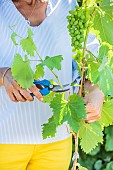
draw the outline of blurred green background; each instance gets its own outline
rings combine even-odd
[[[110,126],[106,128],[105,127],[104,134],[104,142],[103,144],[96,147],[91,153],[87,154],[86,154],[82,151],[80,147],[79,148],[79,158],[78,162],[79,162],[81,166],[85,167],[89,170],[113,170],[113,125],[111,126]],[[70,169],[68,170],[71,170],[72,165],[72,161],[71,160]],[[74,151],[74,139],[73,141],[73,153]]]

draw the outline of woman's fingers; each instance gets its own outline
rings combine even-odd
[[[101,114],[93,112],[89,112],[91,113],[87,113],[87,118],[86,122],[91,123],[97,121],[101,116]]]
[[[27,101],[26,100],[24,97],[25,96],[22,96],[18,90],[14,89],[13,88],[13,93],[18,101],[23,102]]]
[[[13,93],[9,92],[11,93],[8,93],[9,98],[14,102],[18,102],[18,101]]]
[[[16,81],[14,81],[13,86],[14,84],[14,88],[18,90],[22,97],[23,96],[26,100],[30,101],[33,101],[34,99],[27,90],[22,88],[18,85]]]
[[[16,80],[14,83],[14,87],[20,91],[20,92],[24,97],[26,99],[29,101],[33,101],[34,98],[33,98],[27,90],[20,88],[21,87],[17,84]],[[39,92],[37,87],[36,86],[32,86],[32,88],[31,86],[29,90],[35,95],[35,96],[38,100],[43,101],[43,97],[40,92]]]
[[[8,95],[9,95],[10,99],[15,102],[19,101],[24,102],[27,100],[29,101],[33,101],[34,99],[26,89],[21,88],[17,82],[13,79],[11,71],[9,70],[4,78],[4,86]],[[36,96],[38,100],[42,101],[43,99],[43,98],[40,92],[39,92],[37,87],[36,86],[32,86],[30,89],[31,92]]]
[[[43,97],[40,92],[39,92],[37,87],[35,86],[33,86],[28,89],[35,95],[38,100],[43,101]]]
[[[34,99],[27,90],[23,89],[20,89],[20,93],[26,100],[30,101],[30,102],[34,100]]]
[[[86,110],[87,114],[89,112],[97,112],[98,108],[99,107],[97,107],[92,103],[87,103],[86,106]]]
[[[6,91],[9,96],[11,100],[16,102],[18,101],[25,102],[26,100],[30,101],[34,101],[32,100],[34,99],[27,90],[20,87],[18,83],[14,80],[12,74],[10,70],[8,70],[7,73],[4,78],[4,86],[6,90]],[[31,88],[30,86],[30,91],[35,95],[38,100],[43,101],[43,97],[40,92],[39,92],[37,87],[36,86],[32,86]]]

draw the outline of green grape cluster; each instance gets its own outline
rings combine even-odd
[[[72,41],[71,46],[73,47],[73,51],[77,51],[75,50],[80,49],[82,48],[82,44],[84,41],[84,32],[88,26],[89,21],[88,23],[90,17],[89,12],[87,8],[79,7],[77,6],[75,10],[73,10],[69,11],[69,15],[67,16],[68,24],[67,28],[68,28],[70,36],[71,36],[71,43]]]

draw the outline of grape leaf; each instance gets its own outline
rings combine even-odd
[[[54,119],[56,123],[56,124],[60,125],[65,122],[67,121],[70,126],[71,127],[73,132],[77,132],[79,128],[80,124],[82,118],[86,118],[86,115],[84,103],[83,99],[79,96],[75,94],[71,95],[70,96],[68,100],[69,101],[64,100],[64,98],[62,94],[58,94],[58,96],[57,94],[51,103],[50,106],[51,107],[54,114]]]
[[[100,88],[104,93],[105,95],[109,95],[113,96],[113,74],[112,69],[107,61],[105,57],[104,57],[102,62],[101,64],[97,63],[93,63],[93,62],[88,65],[88,79],[95,84],[98,84]]]
[[[92,83],[93,81],[94,85],[95,83],[96,85],[99,80],[99,74],[98,69],[100,65],[101,64],[94,62],[96,63],[93,62],[89,64],[88,65],[88,70],[87,74],[89,81],[90,79]]]
[[[105,147],[106,151],[113,151],[113,126],[109,126],[109,127],[105,129],[106,139]]]
[[[30,66],[30,63],[28,59],[27,60],[27,56],[25,61],[24,62],[21,55],[20,54],[16,54],[16,55],[15,57],[11,68],[12,74],[14,78],[18,83],[21,87],[26,89],[32,86],[33,85],[34,77],[33,79],[34,75],[34,74]]]
[[[83,97],[77,96],[79,95],[74,94],[69,97],[68,101],[67,102],[64,98],[64,94],[56,94],[56,95],[50,103],[50,108],[52,108],[53,116],[53,118],[49,119],[48,123],[43,125],[43,130],[42,135],[43,133],[43,138],[50,137],[56,136],[55,135],[56,131],[56,127],[63,124],[65,122],[67,122],[70,126],[73,132],[77,132],[79,130],[81,121],[82,118],[86,118],[86,114],[85,109],[84,102],[82,98]],[[52,125],[53,127],[53,132],[52,129]]]
[[[80,128],[79,133],[79,138],[81,139],[80,142],[81,148],[82,148],[84,152],[88,153],[92,151],[90,150],[92,150],[99,144],[97,143],[102,143],[103,141],[103,135],[101,127],[99,123],[95,122],[91,124],[83,123]]]
[[[29,27],[28,29],[28,37],[23,39],[20,41],[20,45],[21,45],[23,50],[29,54],[30,56],[34,56],[34,53],[36,50],[37,49],[32,38],[33,34],[31,30],[30,29]]]
[[[99,60],[101,60],[102,61],[104,57],[108,56],[109,48],[109,47],[105,45],[101,45],[103,46],[100,46],[99,51],[99,55],[98,56]]]
[[[34,73],[34,78],[35,80],[41,78],[42,77],[43,79],[45,72],[44,74],[44,70],[43,66],[39,65],[37,65],[36,68],[35,75]]]
[[[44,96],[43,97],[43,102],[46,103],[51,103],[52,99],[53,100],[55,93],[54,92],[50,92],[48,95]]]
[[[47,56],[43,62],[42,61],[41,65],[46,66],[52,70],[55,68],[58,70],[61,70],[61,62],[63,59],[64,58],[60,55],[52,57]]]
[[[100,75],[99,82],[97,83],[102,91],[103,91],[105,95],[109,95],[113,96],[113,74],[111,68],[109,66],[105,66],[104,69],[102,69],[99,73]]]
[[[56,123],[56,124],[60,125],[61,123],[62,118],[63,120],[64,112],[66,115],[68,110],[67,105],[67,101],[64,100],[64,96],[61,94],[57,94],[54,98],[52,102],[51,100],[50,107],[51,109],[52,107],[52,111],[54,114],[54,119]]]
[[[28,33],[28,37],[32,38],[33,34],[34,35],[31,29],[29,27],[27,31]]]
[[[42,133],[43,139],[46,139],[48,137],[54,137],[55,136],[57,127],[54,120],[54,116],[52,116],[52,117],[48,119],[48,123],[46,124],[41,125],[43,126],[42,129]]]
[[[94,29],[99,31],[98,37],[100,40],[100,41],[109,43],[109,44],[113,45],[113,19],[112,20],[113,16],[113,0],[103,0],[102,2],[96,11],[95,16],[94,14],[93,26],[92,26]]]
[[[11,38],[14,44],[14,45],[18,45],[15,39],[18,35],[14,32],[11,34]]]
[[[102,109],[101,117],[98,122],[102,125],[106,127],[112,124],[113,122],[113,98],[112,100],[105,102]]]

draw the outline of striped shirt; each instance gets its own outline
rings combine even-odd
[[[79,81],[78,76],[76,69],[76,63],[72,61],[71,57],[72,55],[70,38],[68,32],[66,28],[67,24],[66,16],[67,16],[70,9],[74,8],[76,4],[75,0],[50,0],[46,12],[47,18],[38,26],[33,27],[28,25],[25,19],[17,9],[11,0],[0,0],[0,61],[0,67],[11,67],[15,54],[19,53],[24,57],[24,52],[20,46],[14,46],[13,41],[12,43],[11,36],[12,32],[9,26],[13,27],[14,31],[23,38],[27,36],[27,28],[30,27],[34,34],[33,38],[38,50],[40,54],[43,59],[47,56],[55,56],[60,54],[63,55],[64,59],[62,63],[62,71],[56,71],[62,84],[70,83],[74,80]],[[48,143],[57,141],[65,139],[69,137],[70,135],[67,130],[67,127],[65,123],[57,128],[57,132],[54,138],[48,138],[43,141],[42,134],[42,125],[47,122],[50,117],[52,116],[52,112],[48,105],[41,102],[36,99],[32,102],[28,102],[22,103],[21,102],[15,103],[10,100],[3,85],[0,89],[0,143],[7,144],[33,144]],[[45,79],[55,79],[51,72],[46,68],[45,75]],[[97,42],[93,44],[89,43],[89,47],[93,49],[97,48],[98,44]],[[95,40],[94,36],[89,36],[89,42]],[[32,62],[32,69],[35,69],[37,62]],[[73,72],[71,71],[73,67]]]

